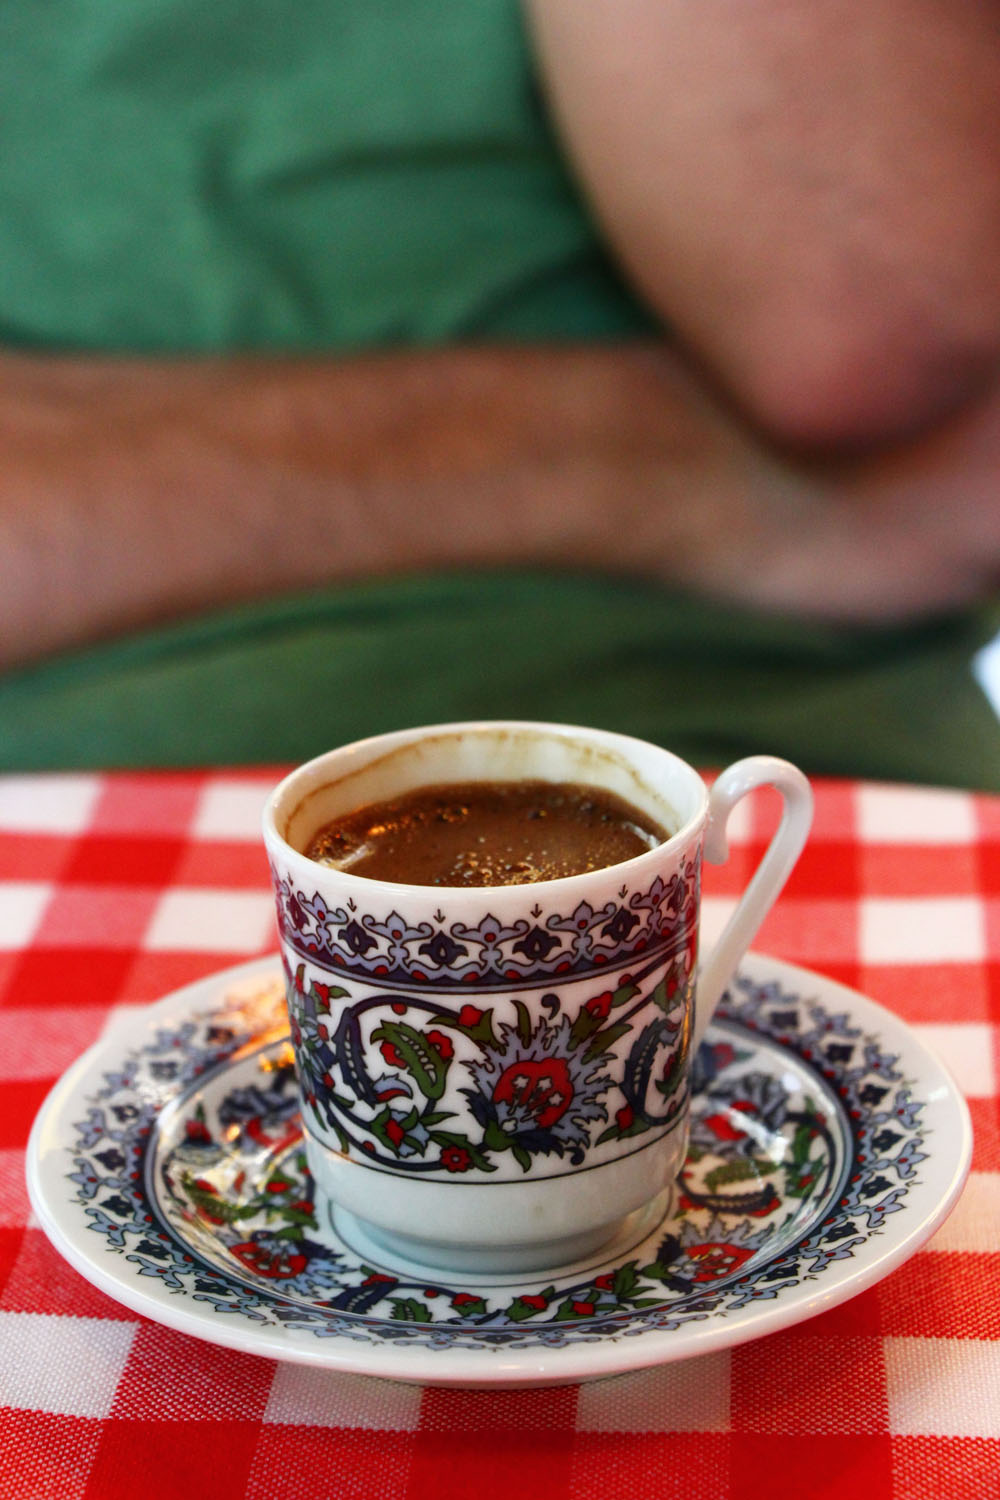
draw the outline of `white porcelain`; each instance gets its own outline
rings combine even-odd
[[[438,726],[377,737],[324,755],[286,777],[268,803],[263,827],[275,890],[311,1172],[343,1216],[386,1250],[440,1267],[501,1273],[564,1263],[620,1236],[626,1218],[669,1189],[685,1157],[689,1061],[725,985],[800,853],[811,821],[811,790],[799,770],[773,757],[750,757],[724,771],[710,794],[693,768],[660,747],[600,730],[506,721]],[[583,783],[615,792],[673,832],[667,841],[628,862],[566,879],[489,889],[429,887],[375,881],[317,864],[302,853],[312,834],[339,813],[419,786],[517,778]],[[738,799],[762,784],[776,787],[784,799],[784,817],[765,858],[695,985],[703,838],[709,859],[726,859],[725,822]]]
[[[758,955],[748,955],[713,1021],[697,1063],[689,1152],[674,1203],[652,1205],[601,1253],[544,1273],[498,1276],[442,1273],[343,1239],[331,1223],[329,1204],[308,1180],[278,958],[256,961],[190,986],[115,1025],[56,1085],[35,1122],[28,1148],[28,1183],[33,1210],[55,1246],[79,1272],[122,1304],[173,1329],[248,1353],[341,1371],[452,1386],[529,1386],[581,1381],[711,1352],[790,1326],[870,1288],[914,1253],[942,1222],[958,1198],[971,1158],[968,1110],[944,1068],[893,1014],[829,980]]]

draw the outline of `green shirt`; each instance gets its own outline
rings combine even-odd
[[[621,283],[570,180],[545,117],[514,0],[9,0],[0,6],[0,342],[27,348],[121,352],[336,351],[486,338],[622,338],[651,325]],[[367,732],[463,716],[535,716],[604,725],[652,737],[697,760],[718,763],[754,749],[785,753],[809,770],[1000,787],[999,726],[968,671],[973,650],[1000,622],[985,612],[904,631],[840,632],[712,608],[663,589],[608,579],[502,574],[333,590],[216,615],[0,676],[0,769],[294,760]]]
[[[0,18],[0,341],[30,346],[130,351],[337,350],[484,336],[589,337],[627,333],[648,323],[615,276],[567,174],[545,119],[514,0],[103,0],[5,0]]]

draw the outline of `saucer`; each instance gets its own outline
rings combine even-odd
[[[476,1276],[389,1259],[365,1229],[316,1198],[306,1162],[278,959],[256,960],[178,991],[112,1027],[54,1087],[34,1125],[27,1153],[31,1204],[53,1244],[80,1273],[124,1305],[177,1330],[250,1353],[344,1371],[440,1385],[525,1386],[579,1382],[721,1349],[794,1324],[868,1289],[914,1253],[946,1217],[961,1191],[972,1153],[968,1110],[948,1074],[899,1019],[867,998],[816,975],[759,955],[749,955],[729,989],[696,1060],[689,1155],[672,1197],[640,1212],[616,1241],[581,1261],[536,1275]]]

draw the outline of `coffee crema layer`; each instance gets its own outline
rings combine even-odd
[[[325,824],[310,838],[304,853],[317,862],[372,879],[427,886],[488,887],[528,884],[582,874],[626,861],[663,843],[671,836],[664,827],[615,794],[593,786],[532,780],[475,782],[429,786],[356,809]]]

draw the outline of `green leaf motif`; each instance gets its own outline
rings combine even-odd
[[[402,1060],[402,1065],[410,1073],[418,1087],[425,1097],[435,1100],[440,1099],[445,1090],[447,1065],[422,1034],[413,1027],[401,1022],[386,1021],[372,1032],[372,1040],[387,1042],[395,1048]]]
[[[235,1204],[208,1190],[199,1186],[195,1180],[188,1172],[182,1178],[182,1185],[193,1203],[210,1217],[230,1224],[253,1217],[260,1211],[260,1201],[241,1204]]]
[[[632,1297],[639,1283],[636,1267],[636,1263],[632,1261],[627,1263],[616,1270],[613,1281],[613,1290],[617,1298],[621,1301]]]
[[[429,1323],[433,1320],[429,1310],[424,1304],[413,1298],[390,1298],[391,1316],[392,1320],[420,1323]]]
[[[554,1288],[550,1287],[544,1292],[532,1297],[530,1302],[525,1301],[523,1297],[518,1296],[509,1304],[505,1314],[511,1321],[517,1322],[526,1321],[546,1311],[550,1300],[554,1293]]]
[[[467,1296],[455,1310],[465,1317],[477,1317],[485,1315],[488,1310],[488,1304],[484,1298],[480,1297]]]
[[[572,1025],[570,1033],[570,1045],[574,1049],[594,1035],[600,1028],[604,1019],[601,1014],[592,1012],[583,1005]]]
[[[627,1003],[638,994],[640,989],[639,985],[630,980],[619,985],[613,993],[612,1000],[612,1009],[617,1008]]]
[[[654,1261],[642,1267],[640,1274],[643,1279],[666,1283],[670,1282],[678,1276],[678,1270],[658,1261]]]
[[[465,1135],[455,1132],[432,1130],[429,1134],[430,1141],[443,1148],[452,1147],[466,1151],[469,1155],[474,1166],[479,1170],[487,1172],[492,1172],[497,1170],[496,1164],[490,1161],[488,1157]]]
[[[556,1312],[554,1321],[559,1322],[574,1321],[593,1316],[597,1304],[593,1306],[587,1304],[582,1308],[576,1305],[579,1299],[567,1298],[561,1303]]]
[[[334,984],[321,986],[314,980],[311,987],[311,994],[314,1001],[320,1009],[329,1010],[329,1000],[345,998],[349,995],[349,991],[344,987]],[[321,989],[325,991],[325,995],[318,992]]]
[[[767,1158],[738,1158],[715,1167],[706,1175],[705,1182],[708,1189],[711,1193],[723,1185],[750,1180],[758,1180],[777,1171],[779,1164]]]
[[[584,1054],[584,1062],[588,1063],[607,1051],[621,1037],[633,1030],[628,1022],[622,1021],[609,1026],[597,1034],[591,1041]]]
[[[790,1159],[791,1163],[798,1167],[803,1167],[809,1160],[812,1141],[815,1137],[815,1132],[809,1125],[801,1124],[796,1128],[793,1138]]]
[[[625,1140],[643,1134],[651,1128],[650,1123],[642,1113],[637,1113],[630,1124],[623,1129],[616,1123],[605,1129],[597,1138],[595,1145],[599,1145],[611,1140]]]

